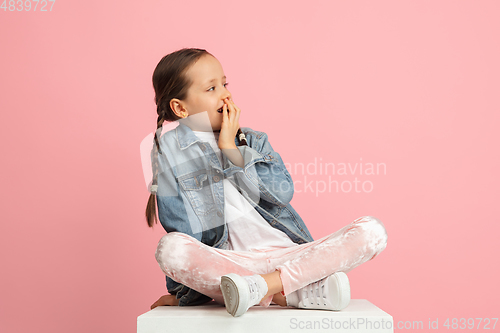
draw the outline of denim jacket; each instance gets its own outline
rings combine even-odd
[[[228,249],[228,228],[224,219],[224,196],[223,179],[228,179],[271,226],[285,233],[293,242],[300,244],[313,241],[312,236],[301,218],[290,204],[294,191],[293,181],[279,154],[273,150],[266,133],[253,130],[247,127],[241,127],[241,131],[245,134],[248,146],[237,146],[244,159],[244,167],[235,166],[223,153],[222,164],[210,145],[206,142],[201,141],[189,127],[180,122],[177,127],[165,133],[160,139],[160,145],[157,198],[159,221],[167,232],[175,231],[185,233],[212,247],[223,249]],[[179,306],[200,305],[212,299],[167,277],[167,290],[179,300]],[[238,145],[237,137],[234,144]]]

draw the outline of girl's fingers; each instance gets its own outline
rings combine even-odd
[[[231,102],[233,106],[233,107],[236,111],[236,121],[238,121],[239,120],[239,116],[241,112],[241,109],[236,106],[236,104],[234,104],[234,103],[231,99]]]
[[[234,117],[233,114],[233,109],[232,105],[231,105],[229,100],[227,100],[227,104],[226,104],[228,111],[228,118],[229,122],[232,122]]]
[[[240,110],[239,109],[234,103],[235,102],[230,101],[230,107],[232,111],[232,121],[237,123],[239,118],[239,114]]]
[[[228,120],[228,115],[227,104],[224,104],[223,109],[223,122],[227,122]]]
[[[239,114],[241,111],[234,103],[232,100],[228,99],[227,100],[228,106],[230,111],[229,120],[232,122],[236,120],[237,122],[239,119]]]
[[[241,110],[239,109],[237,109],[235,120],[237,124],[238,123],[239,125],[239,121]]]
[[[241,110],[235,105],[234,104],[234,108],[236,111],[235,117],[234,119],[236,123],[236,125],[237,123],[239,128],[239,121]]]
[[[236,114],[237,112],[234,106],[234,104],[230,104],[231,114],[231,121],[234,122],[235,120]]]
[[[231,101],[231,102],[233,106],[236,110],[241,111],[234,102]]]
[[[223,118],[222,121],[227,121],[229,123],[231,119],[231,110],[229,109],[229,105],[226,100],[226,102],[222,109],[222,114],[226,116],[221,118]]]

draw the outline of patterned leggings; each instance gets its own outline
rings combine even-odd
[[[230,273],[241,275],[267,274],[279,269],[285,297],[294,291],[328,276],[338,271],[347,272],[361,264],[375,257],[386,247],[387,235],[384,225],[376,218],[369,216],[363,216],[335,232],[318,240],[286,248],[280,248],[264,252],[237,251],[217,249],[206,245],[186,234],[178,232],[170,232],[163,236],[159,241],[155,256],[163,272],[174,280],[214,299],[217,303],[224,304],[220,288],[221,276]],[[272,300],[272,295],[260,301],[261,306],[268,307]]]

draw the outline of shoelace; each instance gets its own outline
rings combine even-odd
[[[315,303],[320,306],[320,301],[322,301],[324,306],[326,306],[327,305],[323,296],[326,278],[324,278],[305,287],[302,291],[302,293],[306,295],[303,298],[303,300],[306,300],[312,305]],[[304,301],[303,304],[306,305],[306,302]]]
[[[253,281],[253,279],[248,279],[250,278],[246,279],[248,282],[250,293],[251,301],[252,303],[256,301],[259,296],[258,287],[257,282]]]

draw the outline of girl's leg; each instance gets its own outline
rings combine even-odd
[[[270,287],[268,295],[261,300],[260,305],[267,307],[274,298],[276,304],[282,304],[283,299],[274,293],[280,292],[284,296],[311,283],[319,280],[338,271],[346,272],[366,261],[372,259],[386,247],[387,235],[383,224],[378,220],[369,216],[365,216],[358,219],[336,232],[330,235],[315,241],[288,248],[265,252],[251,252],[222,250],[210,247],[183,233],[171,232],[161,238],[156,253],[156,258],[163,272],[174,280],[213,298],[217,303],[224,304],[220,288],[221,276],[230,273],[241,275],[261,274]]]
[[[281,293],[284,297],[294,291],[328,276],[338,271],[347,272],[365,262],[372,259],[386,247],[387,239],[387,233],[382,223],[376,218],[369,216],[363,216],[334,233],[313,242],[303,244],[294,247],[268,252],[270,256],[270,262],[279,272],[283,288]],[[269,302],[273,298],[268,296],[260,304]]]
[[[268,256],[268,274],[261,274],[268,284],[268,292],[260,302],[261,306],[268,307],[271,301],[281,305],[286,305],[286,300],[284,296],[294,291],[333,274],[338,271],[346,272],[375,257],[386,247],[387,235],[385,228],[379,220],[370,216],[363,216],[336,232],[330,235],[315,241],[288,248],[274,250],[266,252]]]
[[[243,276],[247,275],[262,274],[269,273],[269,260],[267,260],[268,254],[263,252],[259,253],[240,251],[222,250],[205,245],[189,235],[178,232],[170,232],[162,237],[159,241],[155,256],[163,272],[172,279],[214,299],[217,303],[224,304],[222,293],[220,289],[221,276],[226,274],[233,273]]]

